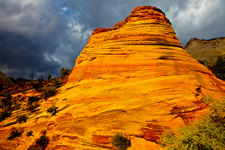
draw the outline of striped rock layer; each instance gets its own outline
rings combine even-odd
[[[200,115],[207,112],[205,104],[201,103],[200,98],[209,95],[213,95],[216,97],[221,97],[225,95],[225,83],[215,77],[214,74],[189,55],[183,48],[176,36],[170,22],[162,11],[155,7],[148,6],[136,7],[127,18],[113,27],[107,29],[103,28],[94,30],[86,46],[81,53],[71,74],[66,85],[61,88],[56,96],[49,99],[43,107],[49,107],[53,104],[58,107],[58,111],[55,116],[46,117],[46,112],[42,112],[36,120],[31,123],[27,123],[26,130],[32,129],[34,132],[34,138],[39,136],[44,128],[47,132],[46,135],[50,137],[50,142],[47,148],[62,149],[89,149],[93,150],[106,149],[113,149],[111,142],[112,138],[116,133],[122,133],[131,139],[131,146],[129,150],[146,150],[159,148],[157,141],[162,133],[168,129],[172,129],[176,134],[177,128],[181,127],[185,124],[189,124]],[[32,143],[28,140],[24,140],[18,148],[27,148],[26,146]]]

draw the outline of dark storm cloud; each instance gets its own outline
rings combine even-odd
[[[224,17],[225,11],[225,1],[221,0],[210,1],[204,0],[187,0],[183,1],[179,0],[113,0],[60,0],[56,1],[52,0],[0,0],[0,69],[6,74],[15,78],[20,77],[24,77],[29,78],[31,73],[36,73],[37,78],[41,73],[45,76],[51,74],[56,76],[59,75],[61,67],[65,67],[69,68],[75,65],[73,62],[86,44],[92,32],[95,28],[105,27],[106,28],[113,26],[120,21],[125,19],[135,7],[145,5],[151,5],[160,8],[170,20],[175,31],[179,39],[184,46],[189,39],[193,37],[208,39],[225,35],[225,21]]]

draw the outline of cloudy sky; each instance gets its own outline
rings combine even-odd
[[[202,39],[207,39],[225,36],[225,1],[223,0],[172,0],[0,0],[0,70],[9,76],[15,78],[21,77],[30,79],[33,72],[38,79],[42,73],[45,78],[49,74],[59,77],[61,68],[70,68],[74,66],[74,62],[86,44],[92,32],[96,28],[105,27],[105,28],[113,26],[120,21],[125,19],[135,7],[145,5],[156,6],[162,10],[170,20],[177,35],[183,46],[189,41],[189,39],[194,37]]]

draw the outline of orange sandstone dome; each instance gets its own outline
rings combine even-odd
[[[191,122],[197,116],[201,115],[205,110],[205,105],[200,102],[200,98],[209,95],[220,97],[225,95],[225,83],[216,78],[212,72],[199,63],[186,52],[177,38],[170,22],[162,11],[155,7],[148,6],[136,7],[127,18],[113,27],[107,29],[103,28],[94,30],[86,46],[81,53],[71,74],[65,88],[70,89],[64,93],[74,93],[68,101],[71,103],[76,103],[82,111],[73,110],[74,122],[79,122],[79,127],[89,134],[89,142],[99,144],[110,144],[110,138],[117,132],[121,132],[131,137],[133,148],[138,148],[149,149],[149,145],[154,146],[150,141],[155,143],[164,130],[169,129],[173,130]],[[84,118],[80,119],[81,115]]]
[[[201,103],[200,98],[207,95],[213,95],[217,97],[221,97],[225,95],[225,83],[215,77],[214,74],[189,55],[183,48],[178,40],[170,23],[162,11],[155,7],[148,6],[136,7],[127,18],[113,27],[107,29],[103,28],[95,30],[77,60],[74,68],[69,77],[67,84],[60,89],[58,94],[47,101],[42,107],[54,105],[58,107],[59,112],[54,116],[50,117],[46,117],[46,109],[43,109],[43,113],[39,113],[35,120],[29,119],[25,126],[27,131],[31,128],[34,132],[34,138],[38,138],[42,130],[46,130],[47,134],[50,138],[50,142],[47,148],[62,149],[113,149],[111,142],[112,138],[117,132],[122,133],[131,139],[131,150],[139,149],[143,150],[156,149],[160,148],[157,142],[160,136],[166,129],[172,129],[175,133],[178,128],[189,123],[198,116],[206,112],[205,105]],[[17,148],[25,149],[32,143],[25,137]],[[6,132],[5,128],[1,133]]]

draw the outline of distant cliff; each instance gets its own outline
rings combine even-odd
[[[218,56],[222,56],[225,57],[225,37],[220,37],[222,38],[218,38],[206,40],[202,40],[194,38],[191,39],[186,45],[184,49],[193,57],[198,60],[202,63],[209,67],[214,66],[218,58]]]

